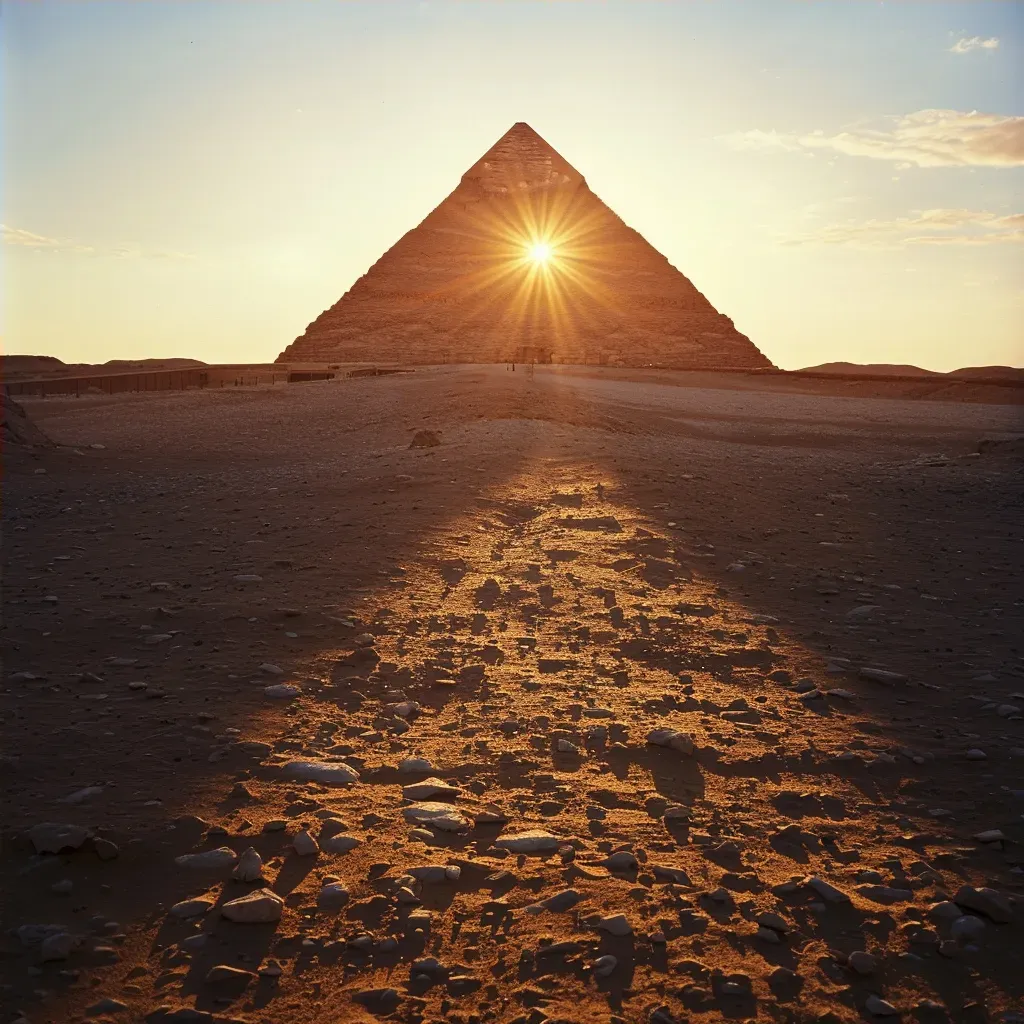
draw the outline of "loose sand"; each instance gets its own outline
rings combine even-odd
[[[979,439],[1021,431],[1020,407],[834,397],[709,385],[681,387],[674,376],[452,366],[405,375],[268,388],[26,402],[26,409],[63,449],[6,453],[4,517],[4,1020],[330,1021],[492,1021],[875,1020],[887,1007],[920,1021],[1009,1021],[1020,1006],[1024,875],[1024,684],[1019,455],[977,452]],[[231,879],[234,856],[253,846],[264,863],[245,857],[245,881]],[[440,446],[409,448],[417,430],[437,431]],[[206,868],[175,858],[225,848]],[[82,826],[54,840],[40,823]],[[398,769],[411,756],[429,761],[416,772]],[[439,810],[405,813],[426,799]]]

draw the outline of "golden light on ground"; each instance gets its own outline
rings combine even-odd
[[[532,244],[529,249],[529,257],[531,261],[538,264],[542,264],[547,262],[551,259],[553,252],[552,247],[546,242],[540,241]]]

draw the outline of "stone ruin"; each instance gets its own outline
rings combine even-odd
[[[360,362],[413,364],[530,362],[703,369],[771,367],[772,363],[671,264],[592,192],[583,177],[525,123],[517,123],[464,174],[457,188],[418,225],[402,237],[330,308],[325,311],[277,358],[280,363]],[[536,261],[538,246],[550,249],[549,259]]]

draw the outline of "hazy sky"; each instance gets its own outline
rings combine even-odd
[[[677,266],[779,366],[794,367],[830,360],[911,362],[938,370],[978,364],[1024,364],[1024,97],[1024,5],[998,2],[525,2],[91,2],[2,4],[5,351],[50,353],[69,361],[176,355],[215,361],[270,360],[456,186],[462,173],[516,121],[526,121],[586,177],[592,189]]]

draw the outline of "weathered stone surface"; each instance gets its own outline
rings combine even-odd
[[[562,841],[556,836],[543,830],[533,829],[516,834],[504,835],[495,840],[494,845],[499,848],[515,853],[526,853],[547,852],[556,850]]]
[[[979,912],[1000,923],[1007,923],[1013,920],[1013,911],[1009,902],[1002,894],[995,890],[987,887],[977,888],[964,884],[957,892],[954,897],[954,903],[960,907]]]
[[[694,743],[691,735],[676,730],[664,728],[652,730],[647,737],[647,742],[652,745],[670,748],[686,755],[692,754],[694,750]]]
[[[91,834],[89,830],[81,826],[55,823],[42,823],[32,827],[28,832],[28,836],[34,848],[37,853],[58,853],[64,850],[74,850],[80,848],[85,841]]]
[[[217,869],[234,865],[238,858],[237,854],[227,846],[197,853],[181,855],[175,858],[175,863],[180,866],[200,870],[206,870]]]
[[[216,903],[213,899],[206,897],[201,897],[183,901],[173,905],[170,910],[170,915],[177,918],[186,919],[203,915],[211,910]]]
[[[363,841],[359,838],[354,836],[342,834],[326,837],[322,837],[319,841],[320,848],[326,853],[335,854],[343,854],[349,852],[359,846]]]
[[[412,824],[425,825],[441,831],[452,832],[462,831],[471,827],[468,819],[458,811],[449,805],[435,802],[423,802],[402,809],[406,821]]]
[[[232,877],[240,881],[247,882],[255,881],[262,878],[263,862],[261,857],[254,847],[248,847],[240,856],[236,865],[232,872]]]
[[[583,177],[525,123],[517,123],[464,174],[459,185],[424,221],[401,238],[336,304],[322,314],[279,356],[279,362],[392,362],[413,363],[525,361],[675,367],[766,367],[772,365],[729,318],[717,312],[695,286],[591,191]],[[530,251],[538,242],[550,246],[551,257],[541,265],[530,259]],[[523,302],[530,301],[530,317],[522,317]],[[559,301],[543,301],[557,293]]]
[[[439,778],[429,778],[422,781],[403,786],[403,797],[412,800],[433,800],[439,798],[454,798],[462,795],[459,787],[452,785]]]
[[[293,778],[305,781],[314,781],[326,785],[342,785],[359,780],[359,775],[357,771],[344,763],[318,760],[289,762],[285,767],[285,772]]]
[[[221,909],[223,916],[229,920],[241,923],[272,923],[280,920],[284,901],[271,890],[264,888],[252,892],[244,896],[224,904]]]

